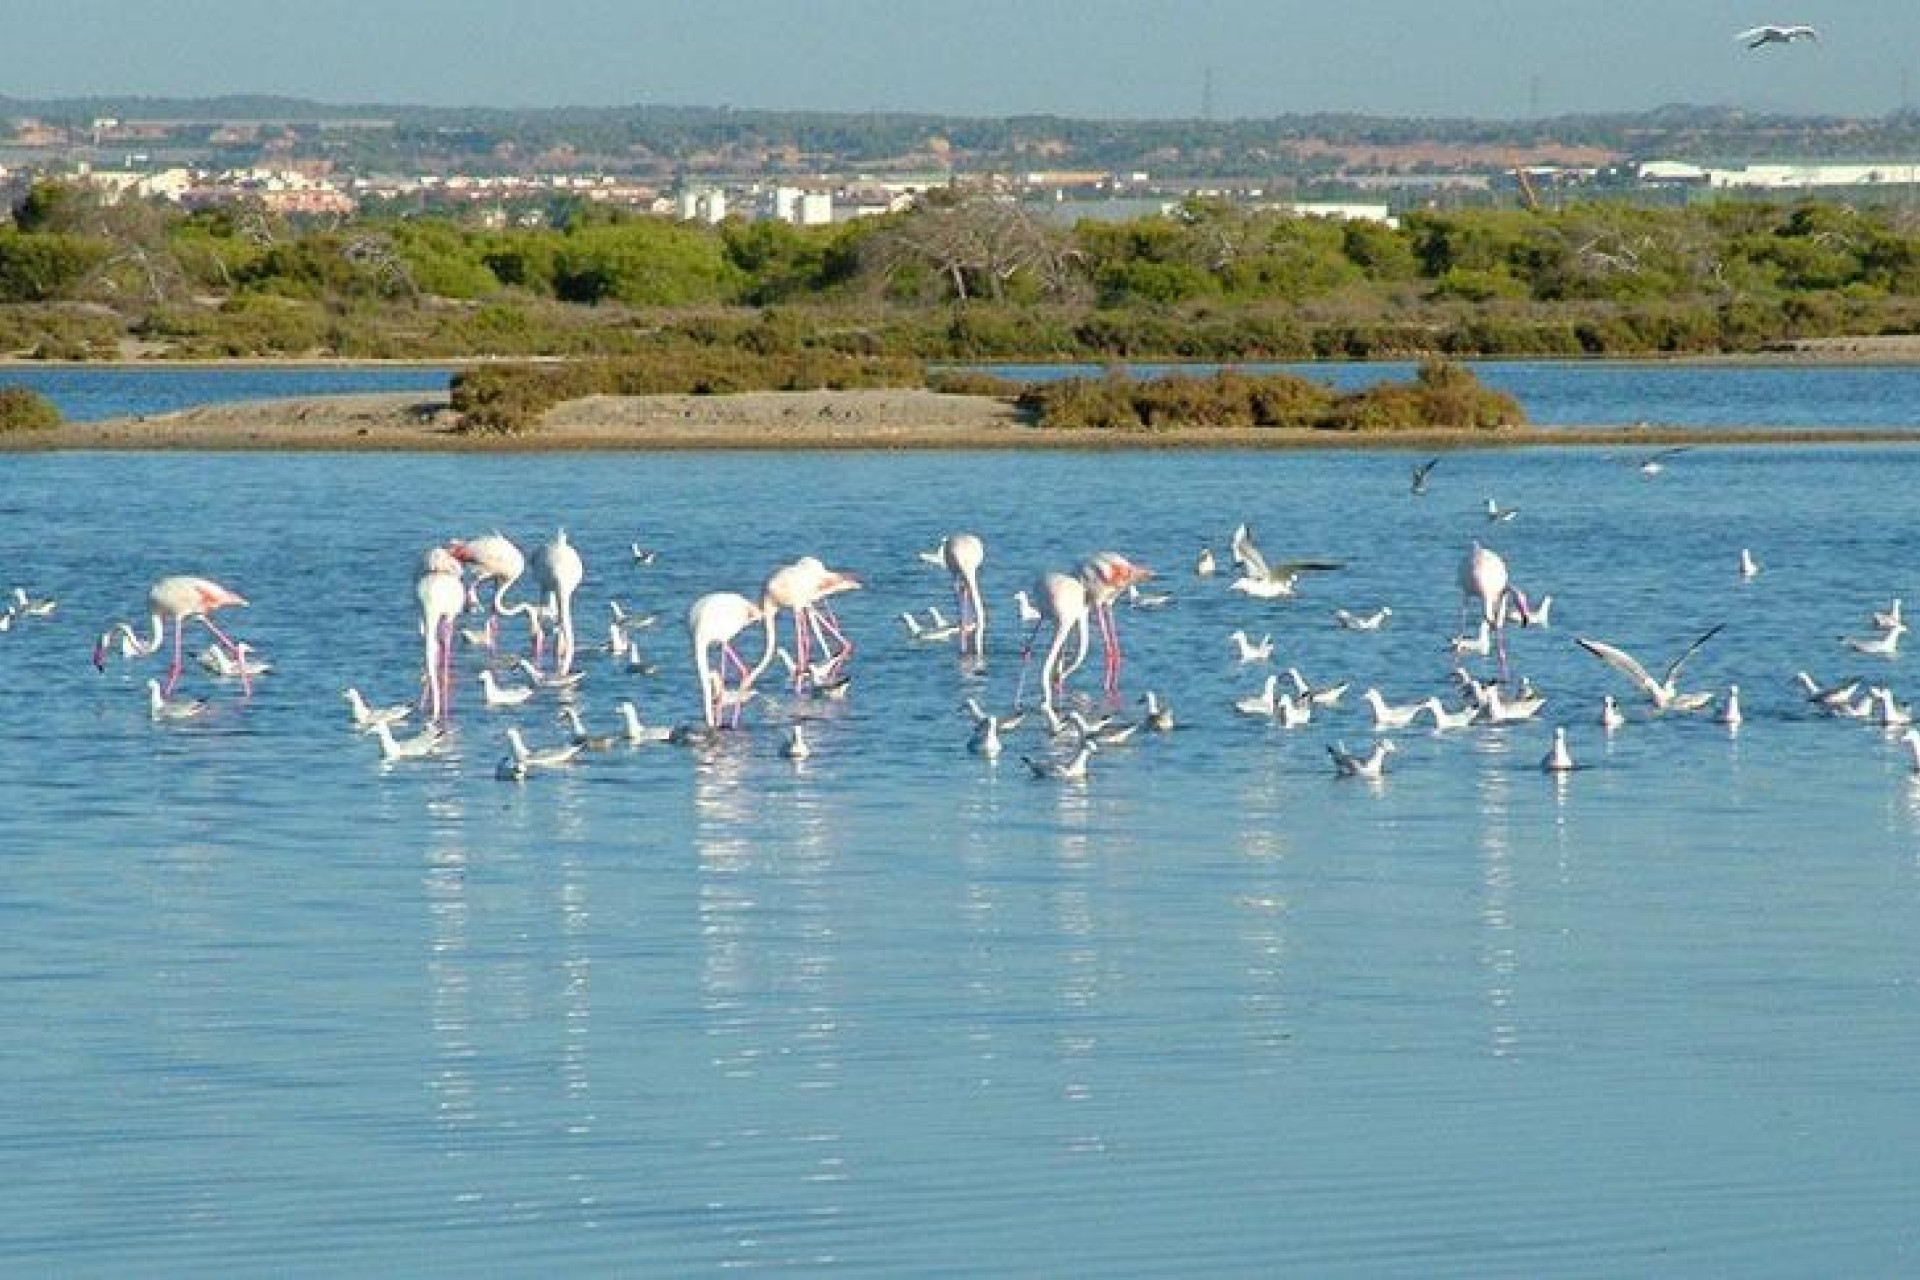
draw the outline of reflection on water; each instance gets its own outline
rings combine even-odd
[[[1480,869],[1482,896],[1479,917],[1484,931],[1480,955],[1485,984],[1484,997],[1488,1016],[1487,1049],[1493,1057],[1507,1057],[1518,1051],[1519,1039],[1515,1001],[1515,980],[1519,965],[1518,936],[1511,910],[1515,885],[1509,796],[1512,749],[1508,732],[1483,734],[1474,744],[1478,758],[1475,788],[1480,824]]]

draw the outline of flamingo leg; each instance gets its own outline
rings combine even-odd
[[[730,662],[740,677],[740,681],[730,717],[729,727],[738,728],[745,704],[745,695],[750,687],[751,681],[750,669],[731,644],[722,644],[723,662]],[[722,673],[719,682],[719,695],[721,702],[725,702],[726,686],[725,677]]]
[[[811,658],[810,643],[809,610],[805,605],[794,609],[795,650],[795,669],[793,673],[793,688],[795,692],[801,691],[807,677]]]
[[[839,627],[836,617],[830,607],[824,605],[815,611],[816,625],[823,625],[826,630],[841,646],[839,653],[835,657],[836,664],[843,664],[850,660],[853,655],[855,646]]]
[[[182,654],[183,624],[181,620],[175,618],[173,631],[174,637],[172,660],[168,678],[163,693],[168,696],[172,694],[182,671]]]

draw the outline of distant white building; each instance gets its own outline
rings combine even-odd
[[[1711,167],[1672,161],[1648,161],[1639,166],[1637,172],[1640,182],[1651,185],[1695,185],[1721,189],[1788,191],[1822,188],[1920,184],[1920,158],[1888,161],[1832,163],[1760,163],[1731,167]]]
[[[727,213],[727,198],[724,191],[711,187],[690,187],[682,189],[677,198],[677,215],[681,221],[695,221],[714,224],[724,221]]]

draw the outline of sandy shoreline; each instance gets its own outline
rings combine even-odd
[[[539,431],[518,436],[462,435],[443,393],[348,394],[202,406],[165,414],[64,425],[54,430],[0,435],[0,452],[200,450],[221,451],[515,452],[852,449],[891,450],[1014,449],[1073,450],[1234,449],[1437,449],[1583,445],[1882,443],[1920,444],[1920,430],[1689,429],[1655,426],[1521,428],[1496,432],[1434,430],[1365,435],[1309,430],[1195,428],[1128,431],[1041,430],[1023,422],[1011,402],[989,397],[949,395],[922,390],[855,390],[703,396],[594,397],[559,406]]]

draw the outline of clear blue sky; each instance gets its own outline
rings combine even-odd
[[[1398,114],[1502,116],[1636,108],[1679,102],[1876,115],[1902,103],[1903,73],[1920,96],[1920,3],[1907,0],[1235,0],[394,0],[62,0],[51,4],[0,3],[8,55],[0,92],[21,98],[119,92],[187,96],[260,91],[342,102],[514,105],[680,104],[848,110],[891,109],[994,115],[1035,112],[1129,117],[1198,115],[1208,67],[1218,116],[1321,110]],[[1816,23],[1824,43],[1749,53],[1730,40],[1735,30],[1764,21]]]

